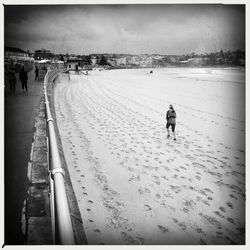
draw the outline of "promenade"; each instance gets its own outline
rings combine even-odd
[[[21,230],[21,219],[23,203],[25,196],[27,184],[27,170],[31,147],[34,124],[34,120],[41,97],[43,89],[43,79],[36,81],[33,69],[28,75],[28,93],[22,91],[21,83],[18,79],[18,73],[16,76],[17,80],[16,93],[10,92],[9,83],[5,81],[4,118],[4,151],[5,163],[4,172],[5,216],[5,240],[4,244],[9,245],[19,245],[24,243],[23,236]]]

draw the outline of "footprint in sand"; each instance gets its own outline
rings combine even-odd
[[[226,219],[231,223],[235,225],[235,223],[234,219],[229,217],[229,218]]]
[[[215,214],[221,218],[222,218],[226,217],[224,216],[218,211],[214,211]]]
[[[167,182],[168,180],[169,179],[165,176],[161,176],[161,178],[166,180]]]
[[[226,239],[229,243],[231,245],[237,245],[237,243],[232,240],[232,239],[227,236],[225,236],[224,239]]]
[[[217,231],[216,234],[216,238],[220,239],[223,238],[223,232]]]
[[[227,210],[223,207],[219,207],[220,210],[225,213],[226,211]]]
[[[187,225],[186,227],[185,222],[179,222],[178,219],[174,218],[173,218],[174,223],[178,225],[181,229],[185,231],[187,229]]]
[[[162,198],[160,197],[162,196],[158,193],[154,196],[158,199]]]
[[[205,236],[206,236],[205,232],[201,229],[203,228],[196,228],[196,232]]]
[[[151,211],[153,209],[147,204],[144,205],[146,211]]]
[[[158,225],[158,227],[162,233],[170,232],[169,231],[169,229],[168,228],[161,225]]]
[[[149,194],[151,193],[151,190],[147,188],[144,188],[145,192]]]
[[[210,206],[209,202],[205,200],[201,200],[201,202],[208,206]]]
[[[213,193],[213,191],[212,190],[208,188],[204,188],[205,193],[206,192]]]
[[[201,179],[201,177],[197,175],[196,174],[195,178],[200,181]]]
[[[225,204],[232,209],[234,208],[232,203],[229,201]]]
[[[178,179],[178,175],[176,174],[175,174],[171,176],[175,179]]]
[[[237,197],[232,194],[229,195],[229,196],[234,199],[237,200],[238,200]]]
[[[207,214],[200,213],[198,214],[202,217],[208,222],[212,225],[216,226],[219,230],[220,229],[222,228],[221,224],[215,217],[206,215]]]

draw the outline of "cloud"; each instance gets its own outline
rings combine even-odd
[[[243,6],[209,5],[159,5],[68,5],[62,6],[58,5],[50,6],[5,6],[5,42],[11,44],[17,44],[25,49],[37,49],[43,47],[50,49],[54,48],[56,52],[91,53],[100,51],[130,53],[152,53],[173,54],[214,50],[215,45],[219,48],[226,48],[230,49],[237,46],[241,47],[245,47],[245,38],[244,25],[245,19]]]

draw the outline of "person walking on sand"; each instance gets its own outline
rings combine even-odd
[[[39,80],[39,73],[37,65],[35,68],[35,80]]]
[[[19,74],[19,78],[22,84],[22,85],[23,92],[25,88],[26,92],[28,91],[27,87],[27,83],[28,77],[27,73],[24,68],[24,66],[22,66],[20,71]]]
[[[8,70],[7,74],[10,85],[10,89],[12,93],[12,91],[15,92],[16,80],[16,75],[15,75],[16,73],[14,68],[12,67]]]
[[[176,121],[176,113],[174,109],[172,104],[170,104],[169,107],[169,109],[166,114],[166,118],[167,122],[166,126],[168,135],[167,136],[168,139],[170,137],[170,133],[169,128],[171,126],[174,138],[175,141],[176,139],[175,131]]]

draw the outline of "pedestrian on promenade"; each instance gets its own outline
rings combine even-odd
[[[10,89],[12,93],[12,91],[15,92],[16,80],[16,75],[15,75],[16,73],[14,68],[12,67],[10,67],[7,73],[8,78],[10,85]]]
[[[35,80],[39,80],[39,71],[37,65],[35,68]]]
[[[169,109],[166,114],[166,118],[167,122],[166,126],[168,135],[167,136],[168,139],[170,137],[170,133],[169,128],[171,126],[174,138],[175,141],[176,139],[175,131],[176,121],[176,113],[174,109],[172,104],[170,104],[169,107]]]
[[[22,66],[20,71],[19,74],[19,78],[22,84],[22,85],[23,92],[25,88],[27,93],[28,90],[27,87],[27,83],[28,77],[27,73],[24,68],[24,66]]]

